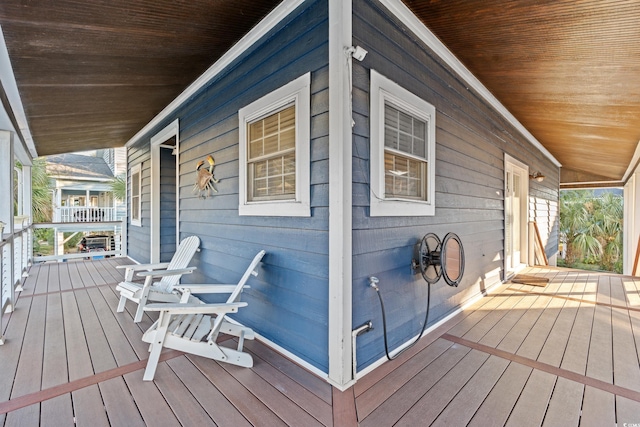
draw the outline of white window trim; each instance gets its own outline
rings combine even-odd
[[[311,74],[307,73],[239,110],[239,215],[250,216],[292,216],[307,217],[311,215],[310,202],[310,92]],[[296,192],[294,200],[253,201],[248,201],[247,188],[247,124],[282,108],[295,101],[296,117]]]
[[[371,178],[370,193],[370,216],[435,216],[435,125],[435,107],[377,72],[371,69],[371,94],[370,119],[371,127],[370,150],[370,174]],[[427,157],[427,201],[396,198],[385,199],[384,158],[384,110],[386,101],[427,123],[427,134],[428,140]]]
[[[141,163],[139,163],[131,167],[131,188],[130,195],[131,217],[131,225],[142,227],[142,220],[141,216],[142,208],[141,210],[142,186],[141,184],[142,180],[141,167]],[[139,200],[137,206],[134,206],[133,201],[133,185],[137,185],[139,190],[138,195]],[[135,221],[133,213],[134,208],[138,210],[138,219]],[[134,184],[134,175],[138,172],[138,182]]]

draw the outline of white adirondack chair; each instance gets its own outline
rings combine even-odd
[[[131,265],[124,265],[115,267],[126,269],[124,281],[119,283],[116,288],[120,293],[120,300],[116,312],[124,311],[126,301],[130,300],[138,304],[137,310],[133,320],[137,323],[141,321],[144,311],[144,307],[149,301],[178,302],[184,297],[186,302],[188,297],[179,295],[175,287],[178,283],[182,275],[192,273],[197,267],[187,267],[199,247],[200,239],[196,236],[190,236],[181,241],[170,262],[166,263]],[[145,278],[144,284],[132,282],[135,271],[140,276]]]
[[[163,303],[147,305],[143,310],[159,312],[159,318],[143,335],[143,341],[150,344],[150,353],[143,379],[147,381],[153,380],[162,348],[169,348],[245,367],[253,367],[253,360],[251,355],[243,351],[244,339],[254,339],[255,335],[252,329],[231,322],[225,315],[231,313],[236,313],[240,307],[245,307],[248,303],[239,301],[242,290],[246,287],[250,275],[257,276],[256,268],[266,253],[263,249],[255,257],[237,284],[233,285],[214,284],[180,285],[183,294],[196,293],[230,293],[226,303]],[[220,332],[238,337],[238,346],[234,349],[220,345],[216,341]]]

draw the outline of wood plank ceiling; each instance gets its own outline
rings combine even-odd
[[[1,0],[0,21],[33,138],[39,155],[44,155],[123,145],[274,7],[280,0],[104,0]],[[567,1],[545,0],[453,0],[441,1],[403,0],[416,14],[545,147],[563,164],[561,179],[563,183],[603,181],[616,184],[622,180],[640,138],[640,23],[640,2],[601,0]]]
[[[454,0],[438,1],[402,0],[426,25],[555,157],[562,163],[561,183],[603,181],[614,182],[622,180],[640,139],[640,2],[609,0],[563,1],[553,0]]]
[[[0,22],[31,132],[39,155],[46,155],[101,148],[122,146],[274,7],[280,1],[226,0],[29,0],[1,0],[0,5]]]

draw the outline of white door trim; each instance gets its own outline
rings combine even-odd
[[[176,153],[175,157],[176,163],[176,248],[179,241],[179,200],[178,196],[179,186],[179,120],[177,119],[151,138],[150,149],[151,153],[151,201],[150,224],[151,228],[150,239],[150,263],[156,263],[160,262],[160,151],[162,143],[175,136],[176,142]]]
[[[504,279],[507,279],[526,264],[528,257],[528,252],[529,248],[528,241],[529,203],[529,167],[524,163],[505,153],[504,156],[504,248]],[[513,167],[524,170],[524,175],[520,185],[521,202],[520,211],[520,263],[516,266],[512,266],[507,251],[507,227],[509,226],[508,217],[507,197],[508,187],[508,169]]]

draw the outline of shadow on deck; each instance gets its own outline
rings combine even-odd
[[[550,278],[546,287],[507,283],[501,286],[422,339],[416,346],[361,379],[344,393],[257,341],[244,344],[254,357],[254,368],[247,369],[173,351],[165,352],[153,382],[141,381],[148,352],[140,337],[153,321],[147,315],[139,325],[132,322],[133,312],[117,313],[116,283],[122,279],[122,271],[113,267],[128,261],[123,257],[98,261],[43,264],[32,267],[14,311],[6,320],[6,344],[0,347],[0,424],[7,426],[44,425],[66,426],[157,425],[351,426],[432,425],[619,425],[640,422],[640,281],[628,277],[554,268],[530,268],[525,273]]]

